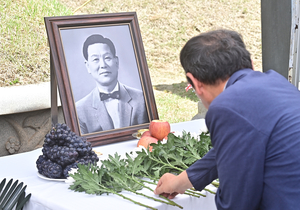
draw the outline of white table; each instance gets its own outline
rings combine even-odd
[[[32,195],[30,199],[24,206],[24,210],[92,210],[96,209],[107,210],[117,210],[122,209],[127,210],[144,210],[145,208],[130,202],[114,195],[103,195],[99,196],[76,192],[68,189],[69,185],[64,182],[50,181],[39,178],[37,174],[36,161],[39,155],[42,154],[41,149],[37,149],[33,151],[9,156],[0,157],[0,180],[7,177],[7,181],[12,178],[24,182],[27,186],[26,193],[31,193]],[[178,195],[174,200],[175,202],[184,207],[184,209],[191,210],[195,209],[200,210],[215,210],[214,195],[203,190],[203,193],[207,196],[198,198],[186,195]],[[121,155],[131,151],[135,149],[137,144],[137,139],[128,141],[96,147],[94,149],[103,153],[104,159],[109,154],[113,154],[116,152]],[[194,133],[199,133],[201,129],[205,129],[205,124],[203,119],[173,124],[171,126],[171,131],[188,131]],[[123,194],[134,199],[160,210],[178,210],[180,208],[153,201],[149,199],[140,197],[128,192],[123,192]],[[143,189],[142,192],[151,196],[154,196],[153,192]]]

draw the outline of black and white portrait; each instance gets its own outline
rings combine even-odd
[[[137,63],[129,26],[127,25],[113,25],[111,26],[103,26],[75,28],[65,28],[60,31],[70,82],[81,134],[86,134],[121,128],[150,122],[145,102],[145,98],[141,82],[139,67]]]

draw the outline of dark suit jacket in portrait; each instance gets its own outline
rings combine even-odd
[[[100,94],[96,86],[87,96],[76,102],[76,107],[80,126],[81,134],[85,134],[90,133],[108,130],[115,129],[112,121],[109,115],[104,103],[100,98]],[[119,98],[120,122],[120,127],[126,127],[139,124],[148,123],[149,120],[144,99],[143,92],[139,90],[126,86],[123,84],[119,83],[120,99]]]

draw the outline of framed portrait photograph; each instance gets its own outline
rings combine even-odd
[[[151,81],[144,50],[136,13],[132,12],[121,13],[51,17],[44,17],[50,50],[51,88],[51,107],[52,123],[55,124],[57,116],[57,89],[58,87],[65,122],[77,135],[86,137],[94,146],[134,139],[132,135],[140,129],[148,128],[151,120],[158,119],[158,115]]]

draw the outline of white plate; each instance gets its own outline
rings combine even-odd
[[[137,139],[140,139],[140,137],[138,137],[138,132],[136,132],[132,134],[133,137]]]
[[[38,172],[37,173],[38,177],[39,177],[45,180],[52,181],[65,181],[68,179],[59,179],[49,178],[43,175]]]

